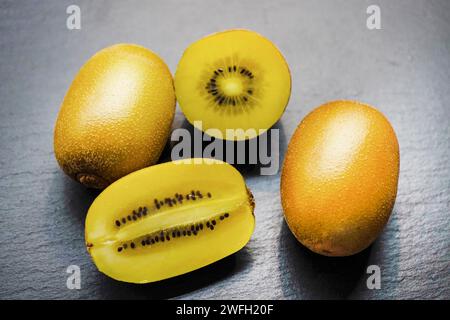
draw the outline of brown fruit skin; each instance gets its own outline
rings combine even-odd
[[[305,117],[296,130],[289,144],[281,173],[281,198],[286,222],[298,241],[316,253],[328,256],[347,256],[355,254],[365,249],[375,240],[389,219],[396,198],[399,172],[399,147],[395,132],[388,121],[379,111],[362,103],[350,101],[334,101],[321,106]]]
[[[175,96],[172,76],[166,64],[153,52],[143,47],[130,44],[119,44],[101,50],[88,60],[74,79],[63,101],[56,124],[54,134],[54,148],[56,159],[65,173],[86,186],[101,189],[130,172],[149,166],[157,162],[169,135],[175,109]]]

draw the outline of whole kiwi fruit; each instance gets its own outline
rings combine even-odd
[[[141,46],[130,44],[117,44],[100,51],[88,60],[75,77],[61,105],[54,132],[54,152],[59,165],[67,175],[86,186],[101,189],[123,176],[129,173],[156,163],[167,141],[175,110],[175,96],[172,76],[167,66],[161,58],[151,51]]]
[[[300,123],[290,141],[283,165],[281,179],[281,197],[285,218],[290,229],[298,241],[316,253],[328,256],[347,256],[355,254],[367,248],[381,232],[390,217],[396,198],[400,163],[399,146],[394,129],[383,114],[369,105],[354,101],[334,101],[320,106],[307,115]]]

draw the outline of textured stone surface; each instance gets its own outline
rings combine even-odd
[[[0,7],[0,298],[60,299],[137,298],[179,298],[320,299],[327,298],[450,299],[450,241],[449,237],[450,191],[450,2],[445,0],[425,1],[376,1],[382,9],[382,30],[370,31],[365,27],[366,9],[373,1],[255,1],[61,1],[1,1]],[[71,181],[59,170],[52,151],[52,131],[60,103],[78,68],[97,50],[116,42],[135,42],[151,48],[166,60],[173,72],[185,46],[203,35],[230,27],[244,27],[256,30],[270,38],[282,49],[292,69],[293,89],[289,107],[278,125],[281,138],[280,159],[298,122],[315,107],[329,100],[346,98],[362,100],[378,107],[391,121],[397,133],[401,149],[401,170],[397,202],[389,224],[373,246],[356,256],[339,259],[326,258],[311,253],[297,243],[283,221],[278,190],[280,176],[260,177],[255,170],[244,170],[248,183],[256,198],[256,231],[248,246],[238,253],[202,270],[160,283],[138,286],[116,282],[97,272],[84,248],[84,220],[87,209],[97,194]],[[82,10],[82,31],[70,31],[65,28],[66,6],[78,3]],[[366,267],[371,264],[380,265],[382,272],[382,290],[366,289]],[[82,273],[82,290],[66,289],[66,267],[71,264],[79,265]],[[178,111],[174,126],[188,126]]]

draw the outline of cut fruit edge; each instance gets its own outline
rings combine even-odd
[[[167,230],[179,226],[198,223],[209,219],[221,213],[232,212],[238,209],[242,206],[249,205],[253,208],[253,200],[241,197],[217,200],[205,205],[195,207],[191,206],[187,207],[181,207],[171,210],[150,216],[140,223],[128,226],[118,231],[115,235],[102,237],[95,239],[87,239],[86,246],[88,250],[94,246],[109,245],[119,242],[141,237],[151,233]]]

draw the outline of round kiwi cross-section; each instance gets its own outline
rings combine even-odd
[[[190,123],[214,137],[229,140],[242,140],[254,138],[268,129],[281,117],[287,105],[291,90],[291,78],[289,68],[283,56],[273,43],[259,34],[248,30],[229,30],[210,35],[194,43],[186,49],[179,63],[175,76],[175,88],[177,99],[183,112]]]

